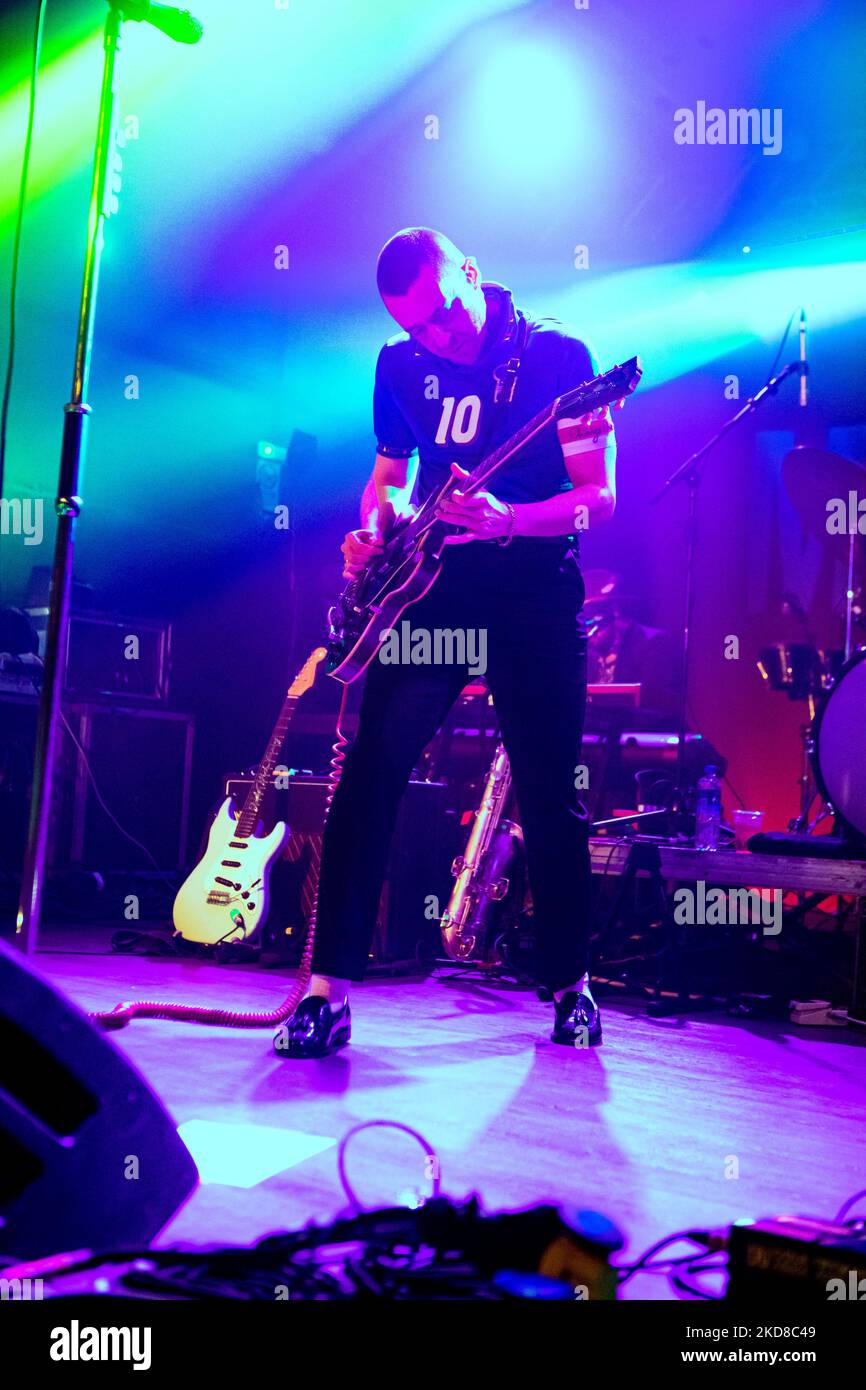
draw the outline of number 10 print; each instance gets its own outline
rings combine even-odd
[[[443,445],[449,442],[460,444],[471,442],[477,434],[481,405],[480,399],[476,394],[464,397],[458,402],[455,410],[455,396],[443,397],[441,417],[435,438],[437,444]]]

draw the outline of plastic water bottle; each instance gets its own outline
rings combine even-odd
[[[698,780],[697,791],[695,829],[695,847],[704,850],[714,850],[719,849],[721,816],[721,784],[716,766],[705,766],[704,775]]]

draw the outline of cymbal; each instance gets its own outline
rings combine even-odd
[[[832,499],[841,499],[847,507],[850,492],[856,492],[860,498],[866,497],[866,469],[860,464],[827,450],[805,446],[799,446],[790,451],[783,460],[782,475],[785,490],[796,509],[804,529],[817,538],[826,541],[836,538],[827,530],[828,504]]]

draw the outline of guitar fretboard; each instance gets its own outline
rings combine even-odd
[[[460,489],[465,492],[477,491],[511,458],[566,409],[579,416],[623,398],[634,390],[642,374],[639,358],[635,357],[628,362],[562,393],[489,454],[470,473]],[[410,554],[413,547],[435,523],[435,508],[451,487],[454,479],[449,478],[423,501],[415,515],[399,533],[394,545],[398,569],[402,558]],[[353,602],[363,583],[359,580],[345,590],[344,601]]]
[[[299,698],[288,694],[284,703],[268,744],[267,748],[236,824],[235,835],[244,838],[249,838],[254,834],[261,812],[261,807],[266,793],[272,781],[274,770],[283,747]]]
[[[554,416],[559,401],[555,401],[544,408],[487,456],[471,473],[465,485],[465,490],[477,489],[516,452],[545,427]]]
[[[577,415],[585,414],[598,406],[605,405],[631,392],[637,384],[641,374],[639,359],[633,358],[630,362],[567,391],[554,400],[487,456],[471,473],[464,486],[465,491],[478,489],[509,459],[550,422],[561,414],[564,408],[572,411]]]

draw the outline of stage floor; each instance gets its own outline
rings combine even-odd
[[[367,982],[353,997],[353,1044],[339,1055],[315,1063],[280,1060],[271,1049],[272,1030],[228,1030],[156,1020],[135,1021],[113,1036],[169,1108],[202,1171],[203,1184],[164,1232],[159,1243],[249,1243],[264,1233],[329,1219],[347,1207],[337,1172],[337,1143],[352,1126],[373,1119],[396,1120],[423,1133],[439,1159],[443,1190],[456,1198],[477,1191],[488,1211],[548,1200],[598,1209],[617,1222],[629,1242],[621,1264],[670,1232],[788,1211],[831,1218],[846,1197],[866,1185],[866,1039],[848,1029],[803,1029],[784,1023],[734,1021],[717,1012],[656,1021],[635,1001],[604,1002],[605,1045],[595,1050],[574,1051],[549,1043],[551,1009],[526,989],[443,973],[428,980]],[[35,965],[83,1009],[108,1009],[120,1000],[151,997],[245,1009],[273,1008],[288,991],[292,977],[287,972],[184,960],[108,955],[108,932],[48,928]],[[428,1188],[422,1151],[396,1130],[373,1129],[353,1140],[346,1153],[349,1177],[364,1204],[391,1204]],[[622,1296],[659,1299],[672,1296],[663,1276],[647,1274],[631,1279]]]

